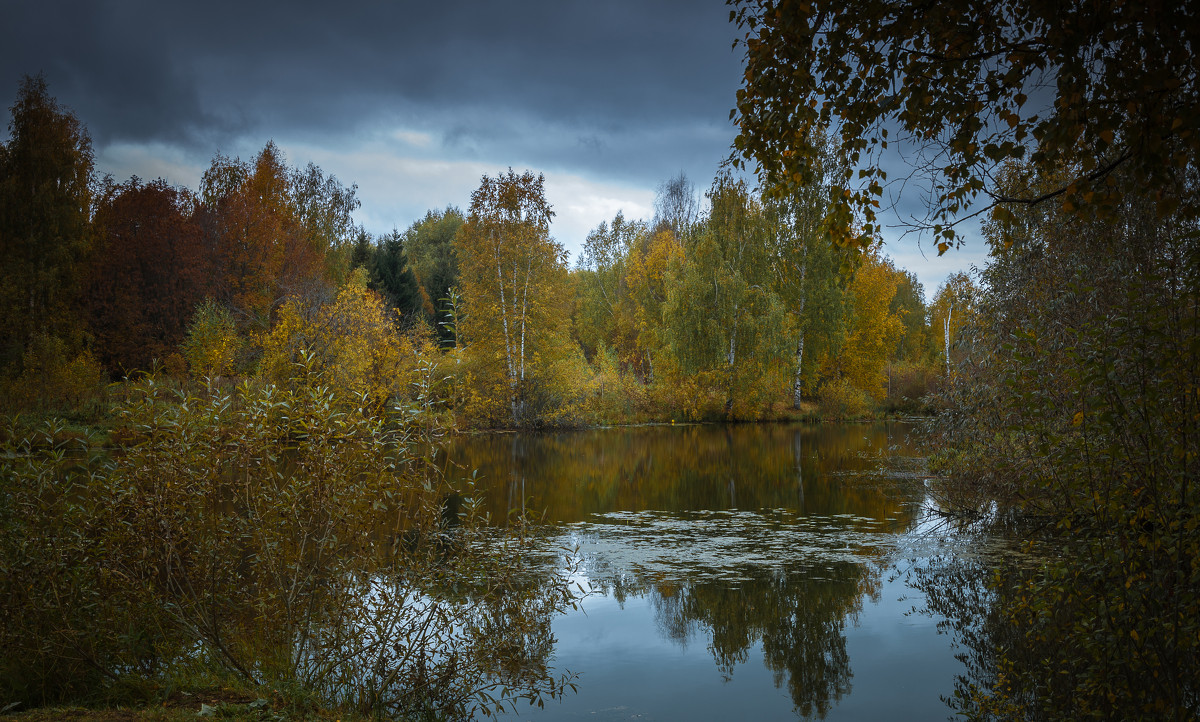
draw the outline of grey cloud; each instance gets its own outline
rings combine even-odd
[[[630,147],[623,144],[640,135],[710,123],[718,146],[704,155],[716,156],[727,148],[733,132],[726,119],[739,78],[740,60],[729,46],[736,33],[721,2],[706,2],[360,3],[296,2],[281,5],[249,2],[176,3],[123,2],[21,3],[0,37],[0,80],[13,90],[21,73],[45,71],[53,93],[76,110],[100,143],[109,140],[182,142],[208,152],[241,136],[353,134],[400,115],[443,138],[447,148],[470,155],[500,152],[563,163],[582,162],[615,171],[661,162],[674,168],[682,160],[667,158],[684,142]],[[559,129],[571,142],[539,150],[529,128]]]

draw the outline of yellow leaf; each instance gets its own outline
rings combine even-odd
[[[1101,139],[1105,141],[1106,144],[1112,144],[1114,137],[1113,131],[1110,129],[1105,129],[1099,133]]]
[[[1084,418],[1084,412],[1079,410],[1074,416],[1072,422],[1072,426],[1079,426],[1082,422]]]

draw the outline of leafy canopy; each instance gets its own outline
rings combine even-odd
[[[1015,205],[1031,205],[1054,199],[1069,213],[1088,207],[1111,215],[1122,192],[1112,171],[1123,167],[1134,188],[1151,194],[1162,216],[1182,207],[1193,218],[1199,207],[1180,179],[1180,169],[1194,168],[1200,148],[1200,63],[1195,28],[1200,26],[1200,7],[1193,3],[1144,3],[1118,0],[1066,4],[1047,0],[968,0],[931,6],[892,0],[732,0],[731,20],[745,31],[746,73],[731,116],[739,124],[734,163],[749,161],[782,190],[811,183],[822,129],[833,129],[853,167],[845,170],[828,219],[840,245],[866,245],[878,229],[877,215],[887,178],[882,159],[891,139],[919,149],[929,214],[916,225],[934,232],[940,254],[959,242],[954,225],[987,209],[1004,216]],[[1069,173],[1055,188],[1001,189],[994,175],[1010,161],[1027,161],[1042,170]]]

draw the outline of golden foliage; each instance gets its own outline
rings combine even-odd
[[[280,308],[276,325],[264,339],[259,373],[279,385],[326,385],[342,396],[363,398],[372,406],[381,407],[390,399],[408,396],[420,379],[420,361],[435,354],[436,349],[427,329],[418,328],[406,335],[400,334],[387,308],[378,294],[367,288],[365,271],[360,268],[353,272],[333,303],[311,309],[295,298]]]
[[[897,272],[890,262],[873,253],[864,255],[863,261],[850,286],[852,305],[848,326],[849,332],[839,353],[830,362],[839,378],[843,378],[878,401],[886,394],[884,369],[904,332],[903,321],[899,314],[890,310],[890,305],[898,286]]]
[[[198,377],[217,377],[230,373],[244,344],[230,311],[209,299],[198,307],[188,328],[188,334],[183,346],[183,354],[193,374]]]

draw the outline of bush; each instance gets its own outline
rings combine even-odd
[[[530,577],[526,530],[518,523],[505,534],[488,529],[469,498],[463,514],[446,522],[442,503],[450,492],[433,467],[409,453],[408,434],[319,388],[294,391],[247,381],[233,389],[199,396],[146,379],[133,386],[115,417],[134,444],[118,453],[81,459],[25,439],[11,439],[0,460],[6,491],[0,498],[0,644],[7,654],[0,668],[0,699],[31,704],[86,697],[140,680],[158,681],[196,666],[217,667],[252,684],[298,686],[348,710],[396,716],[463,716],[517,699],[559,694],[570,679],[552,676],[546,661],[551,618],[572,601],[564,576]]]
[[[230,311],[226,308],[209,299],[198,307],[188,328],[183,353],[194,376],[198,378],[220,377],[232,372],[244,344]]]
[[[920,413],[931,411],[929,396],[936,391],[942,379],[937,369],[924,364],[900,363],[889,365],[887,370],[888,382],[887,386],[886,409],[890,412]]]
[[[59,337],[46,334],[39,334],[33,337],[23,356],[20,374],[0,384],[0,400],[11,410],[92,415],[99,412],[107,379],[103,369],[87,349],[71,355],[65,342]]]
[[[844,379],[830,381],[823,385],[818,392],[818,413],[823,419],[844,420],[862,419],[871,415],[871,401],[867,394]]]

